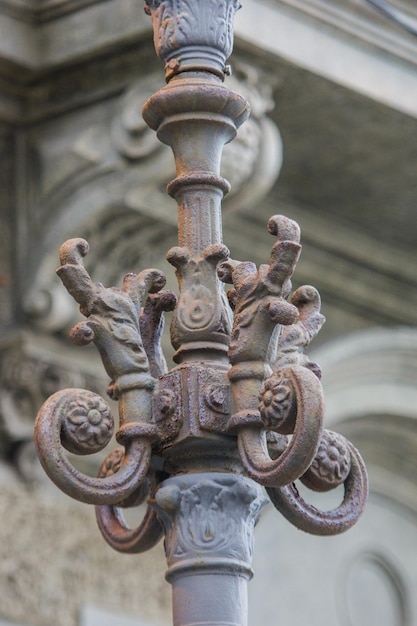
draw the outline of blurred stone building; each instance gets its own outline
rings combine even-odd
[[[312,283],[320,290],[327,322],[315,344],[315,357],[322,366],[327,405],[327,422],[355,442],[367,461],[372,485],[367,512],[356,528],[340,538],[322,539],[307,537],[267,510],[258,526],[254,579],[251,585],[251,625],[303,623],[320,626],[414,626],[417,619],[417,497],[417,40],[360,0],[246,0],[236,19],[236,39],[230,84],[250,100],[253,115],[225,151],[222,173],[233,185],[224,203],[224,239],[235,259],[266,262],[271,244],[265,225],[271,214],[282,213],[300,222],[303,249],[294,284]],[[0,0],[0,468],[0,626],[111,626],[160,626],[170,623],[170,591],[165,579],[162,546],[143,556],[120,556],[106,546],[95,527],[94,509],[71,502],[44,479],[33,455],[33,421],[42,402],[58,388],[77,386],[105,393],[106,381],[94,352],[70,345],[67,331],[80,318],[76,307],[55,276],[60,243],[77,235],[90,241],[87,267],[95,280],[117,286],[126,272],[155,266],[170,272],[163,256],[176,241],[176,207],[164,189],[174,175],[172,155],[143,123],[140,112],[146,98],[162,85],[163,72],[153,50],[150,22],[138,0]],[[393,0],[391,4],[417,18],[417,10],[412,0]],[[99,460],[84,462],[94,473]]]

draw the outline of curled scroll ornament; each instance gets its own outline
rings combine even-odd
[[[281,512],[284,517],[299,529],[311,534],[320,535],[334,535],[342,533],[355,524],[364,509],[368,494],[368,479],[365,465],[358,451],[348,440],[343,438],[349,452],[350,464],[348,475],[343,481],[344,489],[344,495],[342,503],[332,510],[324,511],[318,509],[304,500],[294,483],[277,489],[267,487],[267,491],[271,501],[277,510]]]
[[[104,403],[100,396],[82,389],[65,389],[54,394],[43,404],[37,418],[35,436],[37,452],[44,469],[53,482],[64,492],[80,501],[92,504],[107,504],[114,503],[129,495],[145,477],[149,465],[151,450],[151,429],[143,429],[141,438],[134,430],[121,430],[116,436],[123,440],[126,450],[123,465],[118,473],[105,478],[90,477],[76,469],[67,458],[65,449],[78,454],[91,454],[104,448],[112,434],[112,427],[108,429],[108,436],[99,434],[98,425],[93,422],[98,419],[98,410],[93,407]],[[96,439],[100,440],[93,445],[90,444]],[[75,424],[76,419],[80,424]]]
[[[159,542],[163,535],[163,527],[154,508],[148,503],[142,520],[137,527],[131,528],[126,522],[123,514],[123,510],[130,507],[135,507],[143,503],[146,499],[153,501],[156,489],[159,483],[158,473],[154,471],[149,471],[147,476],[139,488],[132,493],[128,498],[115,505],[108,505],[96,506],[96,519],[102,535],[108,544],[114,549],[123,553],[140,553],[150,549]],[[118,473],[124,457],[124,448],[117,448],[104,461],[99,472],[100,477],[107,477]]]
[[[294,403],[296,407],[296,415],[290,420],[293,424],[291,441],[276,459],[271,459],[267,449],[265,429],[253,426],[245,427],[239,432],[238,441],[241,459],[249,474],[253,479],[267,487],[278,487],[287,485],[298,478],[307,471],[316,455],[322,431],[323,417],[323,396],[320,382],[310,371],[302,367],[292,367],[285,372],[289,387],[289,393],[294,396]],[[285,419],[283,424],[276,427],[274,431],[284,435],[288,431]]]
[[[296,407],[292,428],[273,429],[282,434],[293,433],[291,442],[277,458],[272,459],[268,451],[265,429],[258,406],[258,398],[262,383],[272,372],[271,365],[276,359],[277,339],[283,327],[291,328],[299,321],[301,308],[298,298],[294,304],[286,300],[291,290],[291,277],[300,254],[300,232],[297,224],[283,215],[272,216],[268,223],[268,231],[278,239],[272,249],[269,265],[261,265],[258,270],[253,263],[226,262],[220,268],[219,277],[225,282],[231,282],[234,288],[228,295],[234,311],[234,321],[229,350],[229,357],[232,367],[229,373],[236,410],[231,419],[232,426],[238,429],[238,442],[241,459],[249,476],[264,486],[279,487],[290,483],[306,471],[313,460],[318,448],[322,430],[323,408],[323,397],[319,379],[307,368],[296,365],[286,369],[286,384]]]
[[[80,310],[88,320],[76,325],[71,332],[72,340],[80,346],[94,342],[99,350],[104,366],[111,379],[109,394],[119,401],[120,427],[116,435],[117,441],[125,447],[125,454],[119,470],[111,476],[92,478],[75,469],[66,456],[64,448],[77,454],[85,454],[101,450],[107,443],[103,422],[110,424],[104,400],[84,390],[63,390],[50,397],[40,409],[35,426],[35,440],[39,457],[47,474],[65,493],[79,500],[93,504],[115,504],[137,489],[146,476],[151,458],[151,443],[157,436],[157,429],[152,423],[152,395],[155,382],[152,373],[159,373],[165,366],[161,361],[159,348],[151,346],[151,366],[142,341],[141,328],[147,332],[147,344],[159,342],[162,311],[171,308],[176,303],[172,297],[161,296],[161,306],[146,306],[147,300],[168,293],[162,291],[166,279],[159,270],[150,269],[137,274],[129,274],[125,277],[122,289],[108,288],[92,281],[83,264],[88,248],[88,243],[80,238],[65,242],[60,251],[61,267],[56,271],[69,292],[80,305]]]

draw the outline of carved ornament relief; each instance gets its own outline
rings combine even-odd
[[[86,445],[93,444],[96,439],[102,439],[109,430],[108,426],[112,420],[110,413],[103,414],[103,407],[100,403],[100,396],[105,390],[105,380],[95,373],[95,358],[73,359],[69,350],[62,357],[62,345],[53,341],[36,338],[26,333],[0,351],[0,411],[1,457],[13,462],[20,476],[31,483],[44,477],[39,471],[33,444],[33,422],[40,405],[52,394],[63,388],[72,387],[89,388],[98,401],[93,405],[87,397],[80,407],[74,404],[71,410],[69,438],[80,435]]]
[[[30,177],[26,182],[26,204],[22,218],[27,224],[27,230],[42,244],[35,248],[28,246],[24,273],[22,264],[22,297],[24,311],[30,324],[46,332],[54,332],[73,323],[76,313],[75,305],[60,288],[54,274],[57,261],[57,243],[78,234],[90,241],[92,250],[89,260],[89,272],[109,284],[120,281],[127,267],[133,268],[139,265],[139,259],[161,245],[164,237],[174,241],[177,218],[175,204],[166,194],[165,187],[175,175],[171,149],[161,144],[142,119],[141,110],[146,100],[160,85],[160,76],[156,74],[148,76],[131,86],[118,100],[97,105],[69,120],[52,121],[43,128],[29,131],[26,142],[26,159],[31,162]],[[251,118],[239,130],[235,141],[225,146],[222,162],[222,170],[233,188],[224,201],[224,211],[238,209],[257,201],[269,190],[279,173],[282,161],[282,147],[279,131],[267,116],[272,107],[272,87],[262,80],[256,68],[237,62],[235,74],[227,79],[231,87],[249,99],[252,110]],[[124,243],[123,247],[116,245],[122,238]]]

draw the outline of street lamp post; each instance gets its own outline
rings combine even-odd
[[[166,279],[157,268],[126,275],[122,289],[106,288],[91,279],[83,263],[89,245],[82,239],[70,240],[61,246],[59,276],[87,319],[71,330],[72,340],[80,346],[95,342],[110,380],[109,396],[118,402],[119,428],[115,436],[120,446],[105,459],[97,478],[87,476],[71,465],[64,450],[84,455],[103,449],[109,442],[114,428],[108,405],[98,396],[83,389],[67,389],[56,393],[43,404],[37,418],[35,436],[39,457],[50,478],[68,495],[96,506],[99,529],[108,543],[120,552],[137,553],[149,549],[165,535],[167,577],[173,588],[173,626],[244,626],[247,622],[247,581],[251,576],[253,527],[266,500],[261,490],[264,485],[273,504],[289,521],[305,531],[317,534],[336,534],[349,528],[359,517],[367,497],[367,474],[357,450],[342,436],[323,429],[323,402],[319,367],[303,353],[324,322],[317,290],[307,285],[291,294],[291,278],[301,250],[299,228],[294,221],[276,214],[266,226],[275,239],[268,266],[232,260],[222,242],[221,201],[230,184],[219,175],[223,145],[231,140],[250,112],[246,100],[225,86],[226,62],[232,50],[232,22],[239,1],[147,0],[145,9],[152,19],[156,51],[165,63],[167,85],[150,98],[143,109],[144,120],[174,152],[177,176],[168,186],[168,193],[177,200],[179,245],[168,252],[167,259],[177,270],[179,297],[164,289]],[[298,479],[315,491],[326,491],[344,483],[344,500],[335,510],[323,512],[304,501],[293,483]],[[174,310],[170,333],[176,366],[168,371],[160,344],[164,312]],[[147,501],[146,514],[137,528],[130,528],[123,517],[123,509]],[[232,285],[226,299],[222,283]]]

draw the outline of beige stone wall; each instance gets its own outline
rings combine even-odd
[[[156,624],[170,623],[170,588],[164,579],[165,564],[162,544],[146,555],[120,555],[105,544],[96,526],[94,508],[75,504],[68,499],[60,500],[34,492],[16,483],[9,485],[3,483],[0,487],[0,514],[2,522],[0,526],[0,619],[7,619],[31,626],[77,626],[80,606],[91,604],[113,611],[134,616]]]

